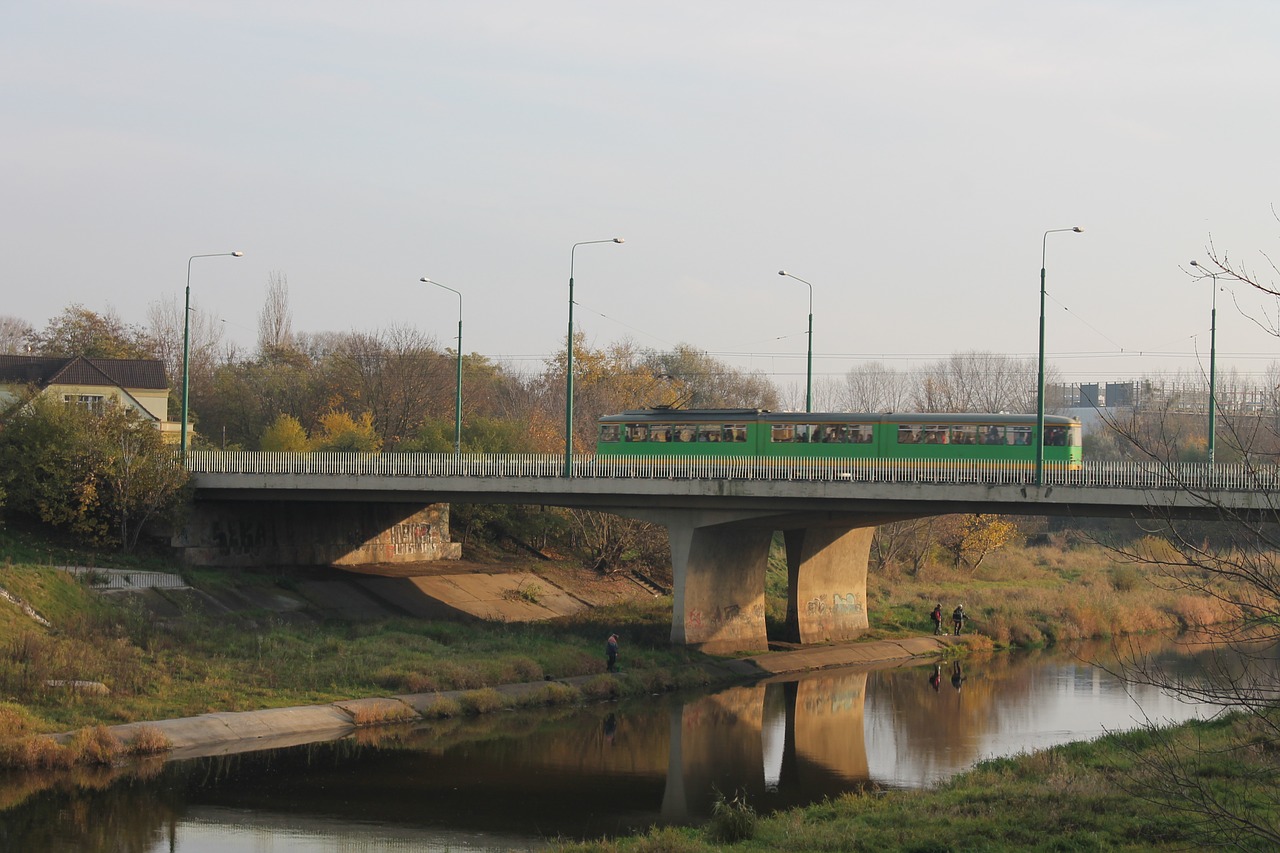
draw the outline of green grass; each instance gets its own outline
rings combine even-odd
[[[1255,728],[1249,719],[1238,717],[1209,723],[1191,723],[1170,729],[1140,730],[1020,756],[987,761],[930,790],[870,790],[760,818],[749,835],[731,846],[733,850],[844,851],[972,851],[1177,850],[1213,848],[1270,849],[1269,842],[1181,808],[1189,803],[1170,783],[1178,769],[1165,758],[1174,754],[1225,803],[1234,805],[1239,815],[1272,833],[1280,831],[1280,805],[1275,784],[1280,778],[1274,756],[1240,747],[1250,742]],[[724,849],[713,840],[720,831],[714,819],[704,829],[657,829],[639,836],[558,847],[567,851],[699,851]]]

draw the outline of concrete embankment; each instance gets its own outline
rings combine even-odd
[[[209,713],[193,717],[111,726],[109,731],[126,744],[145,729],[161,732],[171,745],[170,759],[192,758],[294,746],[344,737],[358,728],[357,719],[411,721],[432,716],[436,703],[458,700],[468,690],[339,701],[327,704],[238,712]],[[700,665],[710,680],[747,681],[772,678],[815,670],[840,667],[873,669],[901,665],[915,659],[935,657],[962,640],[947,636],[933,636],[798,648],[741,659],[725,660]],[[494,689],[515,699],[546,688],[547,681],[498,686]],[[598,674],[554,680],[575,688],[602,676]]]

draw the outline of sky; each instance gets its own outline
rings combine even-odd
[[[662,351],[684,343],[785,384],[803,383],[811,297],[815,382],[875,360],[905,370],[973,349],[1033,359],[1037,353],[1041,259],[1046,265],[1048,362],[1066,382],[1093,382],[1207,368],[1213,286],[1186,273],[1209,245],[1273,281],[1269,258],[1280,252],[1277,82],[1280,5],[1272,2],[757,2],[750,0],[645,3],[262,0],[9,0],[0,3],[0,232],[0,312],[40,327],[72,303],[145,324],[148,304],[182,297],[189,267],[193,305],[223,320],[229,339],[252,348],[270,274],[286,276],[295,331],[371,331],[407,325],[453,347],[459,298],[418,280],[425,276],[462,292],[463,349],[530,371],[564,348],[572,260],[576,327],[597,348],[624,340]],[[1222,281],[1217,298],[1217,366],[1260,382],[1278,347],[1263,318],[1277,318],[1276,302]],[[190,256],[238,250],[241,258]]]

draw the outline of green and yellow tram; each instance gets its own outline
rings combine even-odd
[[[1035,465],[1035,415],[975,413],[783,413],[752,409],[657,409],[624,412],[600,418],[596,454],[601,458],[760,457],[781,460],[974,460]],[[1044,416],[1044,463],[1078,468],[1081,461],[1081,425],[1077,419],[1060,416]]]

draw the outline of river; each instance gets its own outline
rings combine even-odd
[[[52,777],[27,774],[0,777],[0,850],[116,853],[290,853],[300,851],[498,850],[539,848],[552,838],[599,838],[657,824],[701,822],[707,818],[716,793],[744,792],[755,809],[766,812],[866,788],[916,788],[947,778],[985,758],[1013,754],[1155,722],[1208,716],[1214,709],[1182,702],[1154,688],[1129,686],[1088,661],[1115,660],[1108,646],[1094,645],[1042,652],[1008,653],[970,659],[957,672],[948,664],[861,671],[829,670],[695,695],[659,695],[640,700],[531,712],[507,712],[409,727],[366,730],[338,741],[220,758],[165,762],[157,759],[114,770],[85,769]],[[1175,644],[1143,641],[1150,652],[1175,671],[1194,672],[1199,661]]]

